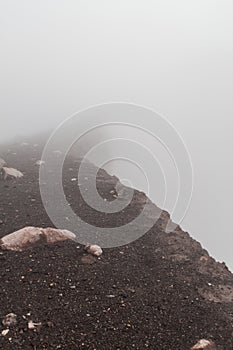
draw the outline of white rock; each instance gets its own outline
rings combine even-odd
[[[94,255],[95,256],[100,256],[103,252],[100,246],[96,245],[87,244],[84,249],[90,254]]]
[[[215,343],[214,343],[211,341],[203,339],[199,340],[190,350],[217,350]]]
[[[44,243],[52,243],[60,241],[64,241],[69,239],[71,240],[75,240],[76,236],[75,234],[67,230],[62,230],[51,228],[46,228],[32,227],[28,226],[5,236],[0,239],[0,247],[3,249],[18,251],[22,251],[33,246],[34,245]]]
[[[1,334],[2,336],[6,336],[8,334],[9,330],[10,329],[6,329],[2,331]]]
[[[17,322],[17,315],[13,313],[11,313],[7,314],[2,320],[2,323],[3,325],[8,327],[11,326],[15,325]]]
[[[23,176],[22,172],[21,172],[18,170],[13,168],[3,167],[2,168],[2,169],[4,173],[4,180],[9,176],[17,178],[21,178]]]
[[[31,319],[28,323],[28,329],[32,329],[30,330],[37,328],[35,327],[41,326],[41,323],[34,323]]]
[[[42,166],[41,165],[45,164],[45,161],[41,160],[38,160],[36,163],[36,165]]]

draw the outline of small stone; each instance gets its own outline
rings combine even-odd
[[[34,323],[31,319],[28,323],[28,329],[32,330],[39,326],[41,326],[41,323]]]
[[[100,246],[96,245],[87,244],[84,249],[90,254],[94,255],[95,256],[100,256],[103,252]]]
[[[6,329],[2,331],[1,334],[2,336],[6,336],[8,334],[9,330],[10,329]]]

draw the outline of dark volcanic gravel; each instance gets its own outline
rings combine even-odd
[[[96,258],[86,255],[82,246],[76,242],[69,241],[50,245],[42,245],[22,252],[0,251],[0,319],[11,312],[17,314],[17,324],[11,327],[6,336],[0,335],[0,349],[64,349],[121,350],[126,349],[187,350],[202,338],[213,340],[218,345],[218,349],[233,350],[233,303],[233,277],[224,264],[216,263],[199,244],[179,228],[172,233],[165,233],[164,228],[169,215],[164,211],[160,220],[141,238],[131,244],[116,248],[104,249],[102,257]],[[24,177],[16,180],[0,180],[0,237],[26,226],[54,227],[41,203],[38,181],[38,166],[34,165],[41,155],[39,146],[13,146],[8,149],[3,147],[0,156],[11,166],[15,167],[24,173]],[[126,210],[117,214],[101,214],[90,209],[82,200],[76,183],[71,181],[77,172],[78,161],[67,159],[64,169],[64,186],[66,195],[72,206],[84,220],[94,225],[108,227],[120,226],[137,216],[142,208],[146,198],[143,193],[136,191],[132,202]],[[118,181],[116,177],[111,177],[104,171],[100,169],[96,188],[108,201],[113,199],[111,193]],[[29,320],[41,324],[33,330],[28,329]],[[87,176],[91,176],[94,167],[90,164]],[[0,333],[7,328],[1,324]],[[151,218],[148,212],[148,223]]]

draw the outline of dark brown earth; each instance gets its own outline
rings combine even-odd
[[[126,349],[187,350],[202,338],[216,342],[218,349],[233,350],[233,276],[224,264],[216,263],[200,245],[178,227],[173,233],[165,233],[164,228],[169,217],[168,213],[164,212],[162,216],[149,232],[131,244],[117,248],[105,249],[101,257],[97,258],[87,255],[80,244],[70,241],[49,245],[42,245],[22,252],[0,251],[0,318],[11,312],[17,314],[17,324],[11,327],[7,335],[0,337],[0,349],[35,349],[73,349],[122,350]],[[24,173],[24,177],[16,180],[0,180],[0,237],[26,226],[54,227],[42,206],[38,183],[38,168],[35,163],[41,156],[41,147],[31,145],[25,146],[11,145],[0,150],[0,157],[6,160],[9,166],[15,167]],[[72,206],[84,220],[94,225],[108,227],[120,226],[130,221],[140,213],[146,198],[143,193],[135,191],[133,201],[126,210],[117,214],[101,214],[90,209],[83,201],[78,191],[77,184],[71,181],[75,175],[80,161],[67,159],[64,169],[64,186],[66,195]],[[118,179],[110,176],[104,171],[100,169],[96,187],[102,195],[109,200],[113,199],[110,191],[114,190]],[[28,330],[28,320],[42,324],[35,330]],[[90,164],[87,176],[91,176],[95,168]],[[7,328],[1,324],[0,333]],[[150,212],[148,212],[148,224],[150,220]]]

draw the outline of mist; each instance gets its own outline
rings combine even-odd
[[[217,259],[225,262],[233,270],[232,246],[233,242],[231,224],[233,186],[232,182],[233,168],[232,148],[233,78],[233,24],[232,20],[233,10],[232,2],[227,0],[185,1],[146,1],[120,0],[116,2],[107,0],[94,1],[84,0],[18,1],[0,2],[1,77],[0,83],[1,95],[1,106],[0,143],[53,129],[77,111],[105,103],[120,101],[145,106],[162,114],[173,126],[181,136],[191,156],[194,174],[194,189],[191,204],[181,226],[200,242]],[[115,161],[108,170],[121,178],[128,178],[135,187],[145,190],[144,180],[133,169]],[[152,194],[150,198],[160,205],[157,195]],[[105,138],[104,131],[97,139]]]

